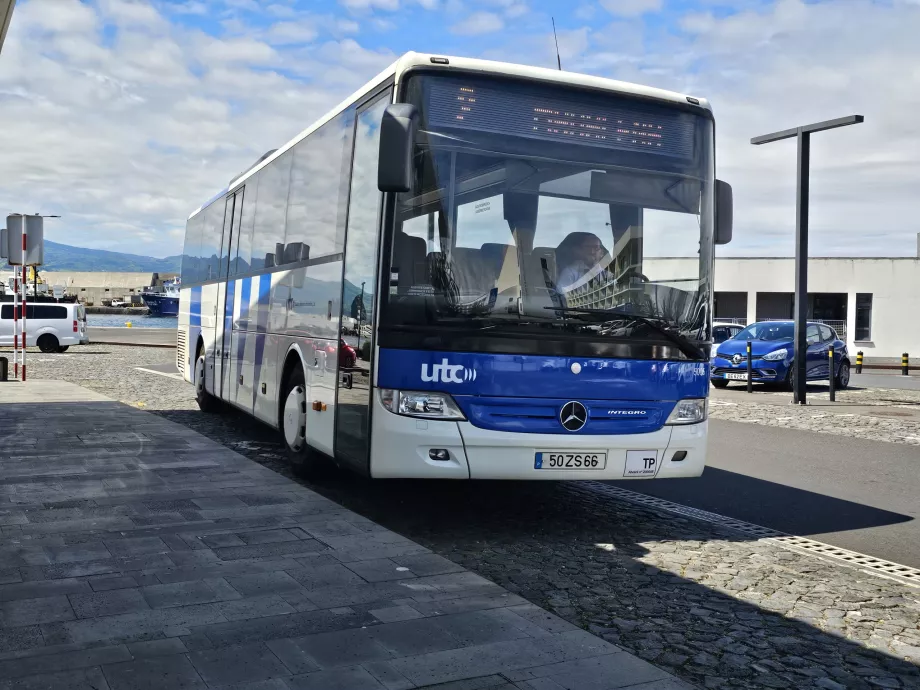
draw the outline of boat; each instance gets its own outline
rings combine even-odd
[[[150,316],[178,316],[179,306],[179,298],[180,280],[178,277],[172,280],[168,280],[157,286],[149,286],[141,293],[141,297],[148,308]]]

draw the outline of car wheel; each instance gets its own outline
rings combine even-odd
[[[727,388],[729,382],[726,380],[712,379],[711,382],[714,387],[721,389]]]
[[[304,375],[302,366],[296,366],[287,377],[282,388],[282,398],[283,404],[279,424],[287,455],[294,473],[301,478],[314,481],[322,479],[330,475],[332,471],[332,463],[323,455],[309,446],[306,439],[307,405]]]
[[[794,383],[793,379],[794,367],[791,363],[788,368],[785,376],[780,386],[783,391],[790,392],[794,390]]]
[[[59,346],[56,350],[56,352],[61,353],[62,353],[66,352],[69,348],[69,346]]]
[[[38,338],[37,345],[42,353],[51,353],[56,352],[59,346],[59,341],[53,334],[44,334]]]
[[[218,405],[217,399],[208,392],[205,385],[206,362],[204,354],[199,349],[199,355],[197,359],[194,371],[196,391],[196,401],[201,411],[208,413],[217,411]]]
[[[850,367],[848,362],[845,361],[840,364],[837,375],[835,378],[835,386],[837,390],[843,390],[847,388],[850,380]]]

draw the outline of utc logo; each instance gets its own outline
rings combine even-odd
[[[421,365],[421,381],[426,382],[462,383],[476,380],[477,376],[476,370],[467,368],[462,365],[451,365],[448,359],[444,358],[440,364],[431,365],[431,370],[429,374],[429,364],[425,363]]]

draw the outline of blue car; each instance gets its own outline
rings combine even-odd
[[[751,324],[732,338],[721,343],[717,346],[711,360],[711,383],[718,388],[724,388],[733,380],[747,382],[747,366],[746,343],[752,341],[752,381],[762,383],[779,384],[790,390],[792,386],[794,346],[794,321],[769,321]],[[808,380],[827,381],[829,376],[829,347],[834,346],[835,386],[839,389],[847,388],[850,377],[850,364],[845,342],[841,341],[833,329],[823,324],[808,321],[806,331],[806,376]]]

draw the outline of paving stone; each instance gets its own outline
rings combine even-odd
[[[227,582],[242,595],[249,596],[286,592],[302,590],[302,586],[285,571],[226,577]]]
[[[171,655],[137,660],[104,666],[103,670],[111,690],[163,690],[168,687],[172,690],[204,690],[207,686],[185,655]]]
[[[289,640],[301,650],[321,668],[356,665],[366,662],[390,659],[392,655],[385,647],[378,643],[374,636],[368,630],[359,628],[312,635]],[[273,646],[272,649],[289,667],[293,666],[285,658],[284,654],[288,646]]]
[[[286,529],[277,529],[275,530],[268,530],[240,533],[238,535],[242,542],[247,545],[284,542],[291,541],[296,541],[300,539]]]
[[[54,622],[71,620],[76,616],[66,596],[54,596],[37,599],[25,599],[5,602],[0,605],[0,627],[8,628]]]
[[[82,580],[66,579],[43,582],[30,582],[0,586],[0,602],[24,599],[29,599],[62,595],[91,591],[88,584]]]
[[[116,589],[111,591],[97,592],[89,594],[72,594],[68,598],[77,618],[92,618],[146,610],[150,608],[139,590],[133,589]]]
[[[288,670],[264,644],[247,644],[220,648],[219,649],[193,652],[189,654],[189,658],[201,677],[210,685],[216,685],[267,680],[274,677],[290,675]]]
[[[11,628],[0,628],[0,654],[22,650],[32,649],[43,646],[44,640],[39,624],[21,627]]]
[[[294,690],[381,690],[386,687],[381,683],[369,672],[360,666],[351,667],[324,671],[292,677],[285,682]]]
[[[120,645],[65,652],[57,651],[53,653],[32,656],[4,661],[0,661],[0,679],[10,679],[33,675],[52,673],[60,671],[74,671],[78,669],[98,666],[103,664],[130,661],[133,657],[124,646]]]
[[[157,656],[166,656],[174,654],[181,654],[188,651],[182,640],[177,638],[170,638],[159,640],[153,640],[128,644],[127,649],[133,658],[137,659],[141,658]]]
[[[147,586],[142,588],[143,596],[152,608],[163,608],[208,603],[225,599],[209,583],[202,580],[170,584],[163,584]]]
[[[111,686],[107,682],[102,670],[96,666],[92,668],[71,670],[54,673],[45,673],[11,680],[8,684],[0,684],[0,688],[4,690],[111,690]]]
[[[362,584],[366,581],[344,565],[339,564],[305,565],[298,568],[289,568],[285,571],[301,585],[308,590],[334,586],[344,586]]]
[[[217,609],[226,620],[233,621],[278,616],[305,610],[314,610],[316,606],[302,607],[294,606],[279,595],[264,595],[217,603]]]
[[[120,589],[133,588],[138,586],[137,580],[131,576],[114,576],[91,578],[88,581],[93,590],[97,592]]]
[[[407,567],[398,565],[391,559],[384,558],[380,559],[369,560],[346,564],[347,567],[368,582],[378,582],[414,578],[417,576]]]
[[[404,605],[378,609],[373,609],[368,612],[383,623],[388,623],[404,621],[422,618],[422,614],[417,610],[408,605]]]

